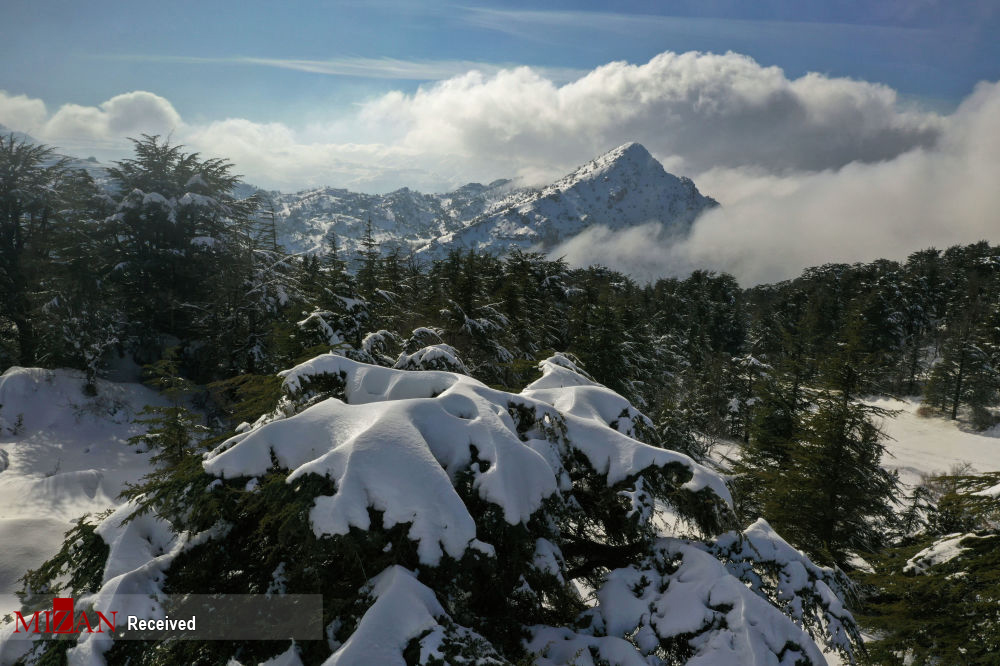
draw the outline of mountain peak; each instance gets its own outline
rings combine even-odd
[[[581,181],[591,180],[609,177],[613,173],[628,173],[637,175],[647,172],[657,178],[667,175],[661,164],[651,155],[645,147],[636,142],[628,142],[608,151],[579,167],[571,173],[552,185],[563,189]]]
[[[652,162],[659,164],[655,159],[643,145],[637,142],[631,141],[617,147],[592,160],[592,162],[607,163],[626,162],[630,162],[638,164],[646,164]]]
[[[607,152],[605,155],[609,156],[622,157],[628,156],[631,157],[651,157],[651,155],[643,145],[634,141],[629,141]]]

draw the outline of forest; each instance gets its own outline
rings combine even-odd
[[[417,571],[443,608],[439,652],[422,648],[428,633],[404,643],[404,663],[538,663],[541,631],[524,638],[522,626],[570,627],[591,642],[571,643],[576,663],[631,663],[593,641],[615,635],[665,664],[686,663],[703,648],[696,638],[727,623],[668,631],[641,619],[619,631],[610,614],[600,620],[566,585],[572,578],[594,589],[651,585],[707,552],[734,572],[775,609],[852,661],[879,664],[991,663],[1000,648],[1000,523],[999,474],[972,475],[960,469],[909,488],[882,465],[886,440],[881,424],[893,414],[873,403],[872,397],[920,397],[921,415],[985,432],[1000,423],[1000,247],[986,242],[915,252],[902,261],[822,265],[781,283],[742,286],[729,274],[705,270],[644,284],[602,266],[572,267],[559,258],[519,250],[502,257],[459,247],[433,261],[380,245],[364,229],[360,252],[346,254],[332,234],[322,255],[286,253],[266,193],[235,199],[239,179],[226,159],[204,158],[152,135],[133,140],[135,154],[110,168],[107,183],[69,168],[50,148],[0,136],[0,367],[72,368],[85,374],[88,391],[97,393],[99,377],[142,380],[168,398],[143,416],[148,432],[133,443],[156,452],[156,468],[124,494],[139,521],[155,514],[177,534],[204,534],[225,522],[230,532],[182,552],[171,564],[168,590],[264,590],[280,562],[290,590],[318,586],[329,599],[330,644],[300,647],[303,663],[318,663],[360,634],[369,606],[359,584],[391,565]],[[578,451],[561,462],[575,489],[572,501],[543,499],[516,526],[483,496],[490,448],[478,439],[464,471],[446,470],[476,521],[476,536],[504,553],[493,564],[447,548],[436,566],[404,519],[388,520],[392,507],[367,508],[372,528],[346,527],[324,541],[309,530],[313,500],[345,488],[335,473],[304,475],[281,457],[279,440],[269,439],[273,461],[252,470],[225,457],[333,397],[349,403],[367,365],[402,372],[441,371],[478,380],[462,389],[509,411],[522,440],[577,438],[573,417],[559,425],[535,402],[565,372],[618,396],[606,425],[634,440],[682,456],[653,471],[615,476]],[[29,608],[47,601],[55,590],[98,591],[106,552],[96,517],[79,520],[59,554],[25,576],[22,602]],[[104,655],[113,663],[224,663],[226,658],[267,659],[289,646],[171,643],[147,651],[122,641]],[[765,532],[790,543],[804,580],[789,588],[791,560],[746,554],[724,535]],[[686,520],[684,547],[656,542],[651,496],[665,498]],[[962,535],[962,556],[931,565],[922,576],[906,566],[917,554]],[[538,540],[559,544],[559,576],[544,576],[526,564],[539,561]],[[813,663],[809,650],[784,637],[774,652],[779,663]],[[682,492],[704,468],[724,479],[726,490]],[[39,643],[32,664],[66,657],[66,642]],[[490,576],[503,583],[483,599],[468,591]],[[719,456],[719,443],[737,443],[737,455]],[[831,589],[850,611],[838,612]],[[538,595],[511,593],[524,584]],[[207,490],[218,475],[224,490]],[[716,504],[728,491],[729,509]]]

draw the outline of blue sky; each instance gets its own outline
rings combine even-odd
[[[66,103],[94,105],[128,90],[148,90],[169,99],[186,120],[236,116],[262,121],[299,122],[318,112],[328,114],[389,90],[413,91],[420,83],[472,66],[522,64],[549,69],[556,79],[615,60],[642,62],[663,51],[734,51],[751,56],[763,65],[780,65],[791,78],[812,71],[885,83],[906,96],[943,109],[956,104],[980,80],[1000,79],[1000,3],[903,0],[896,2],[803,2],[794,0],[615,3],[613,14],[598,2],[421,3],[394,1],[352,2],[289,1],[191,2],[5,0],[0,15],[9,29],[0,45],[0,60],[7,64],[0,75],[0,89],[41,99],[53,107]]]

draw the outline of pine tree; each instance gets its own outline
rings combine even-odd
[[[236,200],[231,194],[238,181],[230,163],[221,159],[201,159],[152,135],[133,140],[135,157],[118,162],[109,172],[119,191],[114,212],[106,221],[116,241],[114,279],[120,299],[127,305],[128,347],[140,361],[154,361],[170,341],[180,341],[181,358],[187,371],[211,378],[236,369],[251,369],[260,359],[261,341],[267,330],[265,313],[283,305],[287,290],[276,277],[287,264],[281,254],[265,253],[254,237],[252,216],[258,204],[255,198]]]
[[[149,426],[145,432],[128,439],[130,445],[144,445],[155,452],[153,461],[169,466],[176,465],[189,454],[198,433],[207,432],[207,428],[199,424],[196,416],[183,403],[193,390],[193,383],[180,376],[175,348],[167,351],[164,358],[144,368],[147,384],[157,389],[170,403],[166,406],[146,406],[141,413],[146,416],[135,421]]]
[[[884,435],[875,420],[890,415],[887,410],[860,402],[860,392],[868,386],[873,369],[864,341],[859,337],[865,325],[860,319],[849,319],[836,353],[824,364],[821,389],[810,398],[813,409],[803,417],[798,441],[789,449],[787,470],[782,471],[765,506],[772,510],[764,516],[800,547],[820,560],[845,565],[850,552],[871,552],[884,544],[896,521],[895,506],[900,491],[897,476],[881,467]]]
[[[374,237],[370,215],[366,222],[357,256],[357,273],[358,286],[362,296],[370,299],[374,297],[379,286],[378,281],[379,260],[381,256],[380,245]]]
[[[167,405],[146,405],[135,422],[147,427],[144,432],[128,439],[130,446],[143,447],[152,452],[153,470],[136,484],[130,484],[122,494],[122,498],[131,501],[134,511],[125,518],[130,520],[150,512],[179,526],[191,519],[191,513],[211,509],[206,506],[191,506],[200,489],[191,484],[192,479],[197,477],[200,471],[199,443],[210,431],[185,404],[196,387],[181,375],[176,349],[169,348],[163,358],[144,368],[145,382],[158,390],[167,401]]]
[[[39,341],[36,319],[37,311],[41,304],[39,296],[40,286],[47,273],[53,230],[58,222],[58,212],[61,207],[58,192],[66,171],[66,159],[53,160],[53,149],[40,145],[32,145],[11,135],[0,137],[0,322],[11,326],[16,337],[18,364],[31,367],[37,363]]]
[[[925,397],[929,403],[946,411],[953,420],[958,417],[960,407],[967,406],[973,411],[973,420],[981,427],[990,426],[992,421],[986,407],[995,403],[1000,390],[1000,337],[997,333],[997,326],[1000,322],[1000,303],[996,295],[1000,282],[1000,268],[991,261],[982,262],[975,249],[971,249],[973,263],[965,270],[958,297],[952,303],[945,325],[946,337],[942,345],[941,359],[933,368],[925,390]],[[978,251],[990,251],[987,246]]]

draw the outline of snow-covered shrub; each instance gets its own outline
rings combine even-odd
[[[173,642],[155,646],[157,659],[174,662],[253,663],[287,653],[307,663],[345,664],[680,664],[823,664],[816,639],[850,652],[855,630],[835,572],[813,565],[761,522],[737,532],[725,479],[687,456],[637,440],[647,419],[617,394],[579,373],[569,359],[557,356],[541,363],[542,377],[519,394],[493,389],[461,373],[390,369],[327,353],[282,373],[286,398],[279,409],[208,452],[196,468],[180,466],[175,483],[187,489],[191,510],[186,516],[171,510],[170,524],[150,513],[142,517],[163,542],[158,555],[118,562],[113,555],[141,530],[121,528],[120,512],[95,529],[98,535],[115,535],[102,577],[88,588],[110,606],[123,580],[152,593],[323,593],[327,641],[299,643]],[[139,661],[147,645],[121,641],[79,645],[71,653],[113,662]]]
[[[409,370],[441,370],[464,374],[469,374],[468,370],[455,349],[449,345],[443,344],[438,344],[421,348],[411,354],[402,351],[394,366],[398,369]]]

